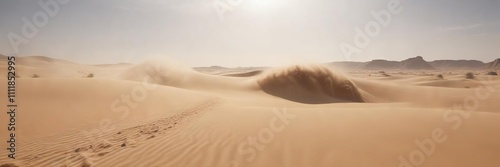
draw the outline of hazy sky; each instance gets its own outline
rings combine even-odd
[[[213,5],[216,0],[71,0],[65,4],[59,4],[59,12],[49,19],[32,38],[19,45],[19,55],[41,55],[89,64],[102,63],[137,62],[154,57],[166,57],[193,66],[221,65],[226,66],[243,66],[278,65],[302,62],[325,62],[351,60],[356,61],[366,61],[377,58],[381,59],[400,60],[420,55],[427,60],[444,59],[477,59],[488,62],[500,57],[500,0],[400,0],[401,10],[400,14],[392,14],[391,20],[387,27],[382,27],[379,34],[370,37],[371,43],[350,57],[344,56],[339,46],[343,42],[354,46],[355,27],[364,30],[367,23],[377,20],[372,16],[371,11],[389,10],[388,3],[393,0],[241,0],[241,4],[232,7],[227,0],[218,0],[233,9],[224,13],[224,20],[221,21]],[[37,12],[44,11],[38,2],[46,2],[50,0],[1,0],[0,5],[0,53],[7,54],[14,53],[8,34],[13,33],[22,37],[23,16],[31,23]],[[38,17],[42,22],[44,17]]]

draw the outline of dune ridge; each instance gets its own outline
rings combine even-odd
[[[346,77],[342,75],[338,72],[334,72],[325,66],[317,65],[295,65],[275,70],[271,70],[259,77],[258,82],[263,91],[273,95],[297,102],[308,103],[351,102],[363,102],[365,101],[355,84]]]
[[[350,81],[348,77],[323,65],[295,65],[263,71],[258,71],[244,72],[239,74],[222,76],[206,74],[195,71],[191,69],[168,62],[149,61],[130,68],[121,74],[120,78],[127,80],[152,82],[161,85],[178,87],[188,89],[234,90],[261,90],[273,96],[301,103],[319,104],[324,103],[347,102],[365,102],[360,92],[354,83]]]

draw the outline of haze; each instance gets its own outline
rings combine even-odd
[[[366,61],[374,59],[400,60],[420,55],[428,60],[445,59],[476,59],[488,62],[497,58],[500,51],[498,44],[500,37],[500,1],[486,0],[479,1],[453,0],[434,1],[430,0],[411,1],[401,0],[402,13],[394,15],[389,25],[381,29],[381,33],[371,39],[371,43],[358,54],[348,57],[344,56],[339,46],[343,41],[352,45],[356,27],[364,28],[367,23],[374,20],[371,11],[387,10],[388,0],[355,1],[335,0],[315,0],[311,1],[287,0],[244,0],[231,11],[224,12],[224,19],[220,20],[213,5],[214,0],[173,0],[169,1],[157,0],[138,1],[128,0],[93,0],[83,1],[73,0],[61,6],[58,14],[49,20],[47,25],[40,28],[36,36],[20,46],[18,56],[40,55],[88,64],[118,63],[125,62],[137,63],[153,57],[164,57],[185,63],[191,66],[208,66],[212,65],[231,66],[274,66],[299,62]],[[24,16],[30,20],[35,12],[43,11],[37,1],[17,0],[0,2],[0,34],[4,34],[0,43],[0,54],[10,54],[15,53],[6,35],[10,32],[20,34]]]

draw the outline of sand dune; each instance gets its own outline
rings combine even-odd
[[[133,65],[123,64],[94,66],[37,57],[19,59],[20,72],[18,97],[19,105],[19,147],[17,160],[6,159],[6,152],[0,152],[0,165],[13,164],[17,166],[60,166],[95,167],[124,166],[165,167],[192,166],[200,167],[307,166],[401,166],[416,162],[423,167],[446,166],[462,167],[475,166],[498,167],[500,163],[497,158],[500,153],[500,116],[498,102],[500,98],[500,76],[486,76],[483,71],[478,71],[475,79],[465,79],[465,71],[389,71],[383,76],[377,71],[362,71],[350,73],[343,73],[322,65],[298,65],[268,69],[212,69],[202,72],[175,63],[155,60]],[[0,124],[7,124],[7,118],[0,117]],[[86,77],[83,73],[94,73],[94,78]],[[436,78],[437,74],[445,74],[443,79]],[[35,78],[29,76],[36,73],[41,77]],[[7,136],[6,131],[0,131],[1,136]],[[1,142],[0,147],[5,148],[7,143]],[[6,83],[1,81],[0,86],[6,87]]]
[[[223,76],[239,77],[249,77],[258,75],[262,73],[262,71],[260,70],[256,70],[258,71],[243,72],[239,72],[235,73],[226,74]]]
[[[296,65],[289,67],[269,72],[264,74],[259,80],[259,84],[263,91],[276,96],[294,101],[305,103],[322,103],[345,102],[365,102],[356,86],[347,78],[338,73],[333,72],[329,69],[325,67],[312,65],[304,66]]]

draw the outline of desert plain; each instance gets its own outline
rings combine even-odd
[[[306,167],[372,167],[377,166],[392,167],[496,167],[500,166],[500,77],[493,74],[499,71],[500,59],[490,63],[479,63],[475,61],[441,61],[427,62],[421,57],[416,57],[400,62],[377,60],[363,63],[345,62],[318,64],[297,64],[280,67],[252,67],[230,68],[216,66],[192,68],[186,65],[160,60],[152,60],[134,64],[118,64],[88,65],[41,56],[16,57],[17,105],[17,143],[15,160],[8,158],[8,142],[0,141],[0,166],[79,167],[141,166],[148,167],[262,167],[267,166]],[[7,57],[2,56],[0,78],[7,78]],[[0,101],[7,102],[7,89],[0,89]],[[8,125],[9,119],[2,113],[0,125]],[[0,131],[1,140],[8,137],[8,133],[4,127]],[[7,82],[0,82],[2,88],[7,88]]]

